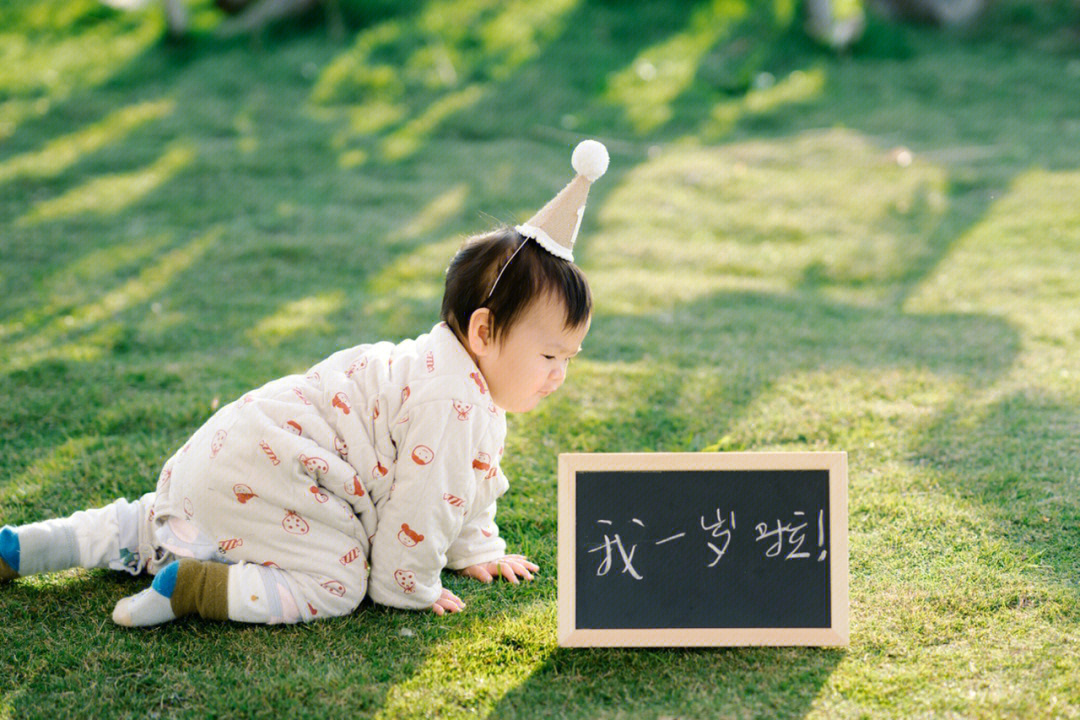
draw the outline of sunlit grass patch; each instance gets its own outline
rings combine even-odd
[[[809,281],[861,301],[878,300],[932,249],[933,231],[948,208],[947,172],[929,162],[900,166],[885,148],[847,130],[808,133],[778,141],[754,141],[711,147],[690,143],[666,147],[656,158],[635,168],[629,181],[615,191],[598,215],[606,230],[589,243],[589,256],[602,273],[610,267],[629,270],[665,267],[679,283],[697,277],[755,278],[774,287],[797,287]],[[625,297],[634,298],[641,288],[631,287]]]
[[[83,88],[102,84],[115,74],[119,69],[145,51],[160,37],[163,27],[161,18],[150,17],[130,18],[107,10],[94,0],[74,0],[70,2],[40,2],[27,4],[11,14],[10,24],[0,25],[0,139],[8,137],[25,121],[45,115],[53,107]],[[81,24],[77,32],[69,32],[69,26]]]
[[[72,308],[69,313],[50,319],[44,328],[36,328],[33,332],[14,343],[0,357],[4,359],[9,370],[25,368],[47,357],[71,357],[72,352],[79,356],[78,348],[87,346],[78,340],[68,341],[68,335],[78,338],[80,331],[91,330],[91,336],[106,340],[115,335],[108,329],[110,324],[118,331],[119,325],[111,322],[118,314],[129,309],[134,305],[146,302],[160,293],[181,273],[189,269],[220,237],[220,233],[210,230],[182,246],[169,251],[157,259],[156,263],[142,269],[139,275],[120,286],[103,293],[97,300]],[[109,345],[106,341],[88,346],[105,351]]]
[[[191,164],[195,152],[189,147],[178,145],[168,149],[155,161],[146,167],[132,172],[98,177],[55,198],[41,202],[16,221],[20,225],[28,225],[83,214],[113,214],[137,202]]]
[[[250,333],[253,342],[260,345],[277,345],[294,335],[325,332],[332,327],[332,322],[335,312],[341,308],[343,301],[343,294],[340,290],[307,297],[283,305],[278,311],[258,322]]]
[[[14,157],[0,164],[0,184],[22,177],[46,177],[58,174],[87,154],[98,150],[112,143],[120,142],[127,133],[142,124],[164,117],[174,110],[174,103],[168,100],[140,103],[112,113],[101,121],[61,138],[51,141],[41,150]]]

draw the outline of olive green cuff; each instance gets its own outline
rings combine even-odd
[[[214,620],[228,620],[228,606],[227,591],[229,566],[223,563],[185,558],[180,561],[174,590],[170,600],[172,609],[177,618],[196,613],[203,618]]]

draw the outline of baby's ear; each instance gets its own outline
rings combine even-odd
[[[475,356],[482,357],[490,353],[493,349],[493,343],[491,323],[492,317],[490,308],[478,308],[470,317],[467,335],[467,341],[470,349]]]

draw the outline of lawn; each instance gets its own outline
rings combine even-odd
[[[466,235],[527,218],[570,179],[569,151],[580,138],[600,137],[612,152],[611,171],[595,185],[576,254],[597,297],[593,327],[562,391],[528,415],[511,417],[505,464],[512,488],[500,504],[500,525],[511,546],[543,567],[533,584],[485,586],[447,573],[445,581],[470,607],[445,619],[365,604],[350,617],[296,627],[254,627],[186,620],[143,632],[114,627],[108,616],[115,601],[146,586],[146,579],[77,570],[19,580],[0,589],[0,717],[746,718],[767,717],[1080,717],[1080,7],[1070,1],[999,2],[982,25],[962,33],[873,22],[860,46],[837,56],[804,40],[790,3],[563,0],[342,0],[345,34],[338,38],[319,14],[249,39],[217,40],[218,12],[208,0],[194,3],[190,35],[170,41],[160,11],[121,14],[90,0],[0,0],[0,523],[26,523],[151,490],[161,464],[218,406],[274,377],[303,370],[340,347],[424,333],[438,318],[443,270]],[[571,650],[556,647],[555,468],[560,451],[845,450],[850,464],[851,646],[845,649]]]

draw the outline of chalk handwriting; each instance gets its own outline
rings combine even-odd
[[[754,528],[758,536],[754,540],[759,542],[771,538],[775,538],[775,542],[766,550],[766,557],[778,557],[783,550],[785,535],[789,546],[794,545],[785,557],[786,560],[804,558],[809,557],[809,553],[799,551],[805,540],[804,531],[806,527],[806,522],[795,526],[790,523],[782,524],[778,518],[775,529],[769,529],[769,525],[765,522],[759,523]],[[799,516],[804,513],[795,513]]]
[[[812,515],[802,510],[791,511],[789,518],[781,517],[755,523],[753,537],[754,543],[764,543],[764,557],[786,561],[810,560],[812,546],[806,541]],[[709,515],[699,514],[699,523],[709,555],[705,567],[714,569],[726,555],[735,537],[738,529],[735,510],[726,511],[716,506]],[[627,574],[635,580],[642,580],[643,576],[634,565],[635,554],[642,539],[633,543],[624,540],[619,533],[605,530],[602,543],[588,549],[587,553],[601,553],[601,559],[596,571],[597,576],[609,575],[614,563],[621,562],[620,574]],[[824,508],[817,511],[817,562],[823,562],[827,557]],[[672,533],[659,539],[647,539],[655,546],[674,547],[688,535],[686,531]],[[595,523],[613,528],[615,523],[609,519],[600,519]],[[628,521],[642,528],[647,527],[642,520],[635,517]]]
[[[731,533],[736,527],[735,511],[730,512],[730,527],[724,529],[724,524],[729,518],[722,518],[720,509],[716,508],[716,514],[717,522],[710,525],[706,525],[705,516],[700,517],[701,528],[705,531],[710,533],[711,537],[715,539],[723,538],[722,548],[719,548],[712,543],[707,541],[706,544],[715,555],[713,561],[706,566],[710,568],[715,567],[726,552],[731,539]]]
[[[604,534],[604,543],[587,551],[590,553],[603,551],[604,555],[597,570],[597,576],[604,576],[610,571],[613,559],[612,546],[616,548],[623,563],[622,573],[629,573],[634,579],[639,580],[644,579],[631,564],[637,548],[637,544],[632,545],[628,553],[625,549],[620,535],[616,533],[612,539],[608,534]],[[598,523],[611,525],[611,521],[599,520]],[[640,520],[634,519],[636,523],[644,527]]]
[[[784,560],[806,559],[811,557],[811,553],[801,549],[806,540],[805,533],[808,523],[804,520],[806,513],[802,511],[793,511],[794,520],[784,524],[780,518],[775,521],[776,526],[773,530],[768,523],[762,522],[755,525],[756,538],[757,542],[771,538],[775,538],[766,552],[766,557],[777,557],[783,552],[785,545],[785,539],[789,550],[784,556]],[[818,542],[820,550],[818,562],[823,561],[827,555],[824,545],[824,531],[823,510],[818,511]]]

